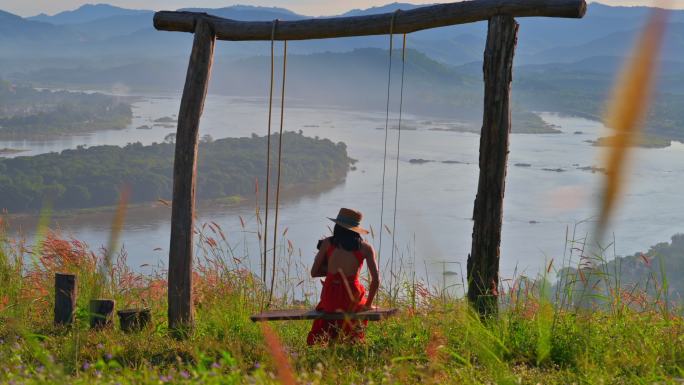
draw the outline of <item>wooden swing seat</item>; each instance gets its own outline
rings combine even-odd
[[[328,313],[315,310],[299,309],[291,309],[267,311],[262,313],[250,316],[251,321],[256,322],[278,321],[301,320],[314,320],[318,319],[331,320],[356,320],[379,321],[383,320],[396,314],[399,309],[394,308],[390,309],[377,309],[368,311],[353,313],[346,313],[340,312],[332,313]]]

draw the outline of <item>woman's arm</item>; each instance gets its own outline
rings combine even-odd
[[[318,242],[320,246],[312,266],[311,273],[312,278],[322,277],[326,277],[327,273],[326,253],[329,246],[329,240],[323,240],[322,242]]]
[[[371,280],[368,295],[365,306],[366,308],[370,309],[376,296],[379,289],[379,273],[376,258],[375,251],[371,245],[367,245],[366,259],[368,268],[371,278]]]

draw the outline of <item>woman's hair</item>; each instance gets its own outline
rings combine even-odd
[[[333,235],[330,239],[331,243],[336,247],[341,248],[347,251],[351,251],[351,252],[360,250],[362,241],[361,235],[355,232],[345,228],[339,225],[335,225],[333,231]]]

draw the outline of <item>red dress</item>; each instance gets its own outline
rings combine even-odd
[[[359,312],[366,302],[365,294],[366,290],[359,280],[359,275],[365,258],[361,252],[357,250],[353,253],[359,264],[356,274],[352,276],[344,277],[339,273],[328,273],[323,284],[320,302],[316,308],[317,310],[329,313],[338,312]],[[312,328],[307,337],[307,344],[312,345],[318,342],[326,342],[332,339],[343,339],[351,342],[362,341],[365,336],[364,331],[367,321],[349,320],[328,320],[318,319],[313,322]],[[330,258],[336,247],[331,244],[326,252],[326,259]],[[345,283],[345,277],[349,287]]]

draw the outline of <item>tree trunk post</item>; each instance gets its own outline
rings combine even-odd
[[[500,248],[506,173],[509,148],[509,135],[511,128],[510,94],[511,90],[513,60],[517,40],[518,24],[511,15],[499,15],[491,18],[489,22],[483,69],[485,86],[483,126],[481,131],[479,163],[480,170],[478,188],[474,206],[473,217],[474,222],[471,253],[468,257],[467,265],[468,281],[468,299],[482,317],[497,315]]]
[[[76,307],[77,295],[77,280],[76,275],[63,273],[55,273],[55,293],[54,316],[54,325],[69,326],[73,323],[73,318]]]
[[[179,112],[175,151],[171,230],[168,279],[168,309],[169,327],[176,335],[181,337],[192,331],[194,324],[192,286],[194,214],[199,122],[207,93],[214,53],[215,33],[207,22],[200,20],[196,25],[193,45]]]

